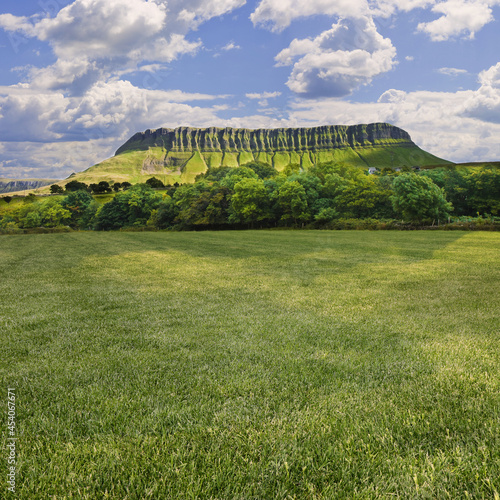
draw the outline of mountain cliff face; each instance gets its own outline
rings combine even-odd
[[[346,163],[364,168],[418,166],[449,163],[424,151],[414,144],[406,131],[386,123],[373,124],[348,126],[337,125],[305,128],[250,129],[220,128],[213,127],[201,129],[186,127],[173,129],[163,128],[137,133],[118,149],[115,156],[75,175],[74,179],[88,183],[104,180],[119,182],[143,182],[153,175],[165,183],[184,182],[193,182],[196,176],[210,168],[223,166],[236,167],[255,160],[267,163],[280,172],[289,164],[298,164],[304,170],[317,163],[330,161]]]
[[[53,183],[58,181],[42,179],[18,180],[8,179],[0,179],[0,194],[36,189],[40,187],[46,186]]]
[[[342,148],[351,148],[382,145],[396,142],[401,145],[415,146],[408,133],[397,127],[384,123],[375,123],[367,125],[341,126],[326,126],[306,128],[285,128],[252,130],[248,129],[218,128],[212,128],[199,129],[184,127],[173,129],[163,128],[137,133],[116,151],[117,155],[127,151],[140,149],[144,150],[154,147],[160,147],[173,152],[193,152],[197,150],[201,152],[239,152],[243,151],[252,152],[269,152],[284,151],[293,152],[327,150]]]

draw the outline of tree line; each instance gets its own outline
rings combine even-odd
[[[404,221],[416,224],[432,224],[462,217],[497,217],[500,209],[500,171],[493,167],[480,167],[468,168],[444,167],[414,172],[409,169],[397,172],[389,168],[383,169],[374,176],[359,168],[332,162],[315,165],[305,172],[297,165],[289,165],[280,173],[265,163],[251,162],[244,166],[213,168],[198,176],[193,184],[166,186],[155,177],[142,184],[131,185],[101,183],[88,186],[73,180],[67,184],[64,198],[40,201],[35,197],[14,211],[2,215],[0,226],[24,228],[68,226],[77,229],[110,230],[139,227],[180,230],[267,227],[334,227],[339,220],[353,220]],[[113,198],[105,204],[97,203],[92,194],[116,191]]]

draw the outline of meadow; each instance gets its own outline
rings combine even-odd
[[[451,231],[261,231],[217,232],[88,232],[0,237],[0,335],[2,401],[7,401],[7,388],[15,388],[17,448],[15,499],[281,499],[386,498],[417,499],[500,498],[500,436],[499,233]],[[10,498],[6,489],[7,461],[1,460],[0,498]],[[2,403],[2,447],[5,451],[7,406]]]

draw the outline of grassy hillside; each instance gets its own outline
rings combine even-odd
[[[413,232],[237,231],[189,233],[80,233],[0,237],[0,274],[2,387],[15,388],[17,420],[17,498],[198,498],[202,499],[467,498],[498,498],[500,487],[500,374],[498,233]]]
[[[297,163],[306,170],[315,163],[332,161],[343,162],[367,169],[372,166],[379,168],[387,166],[397,167],[418,165],[423,166],[449,163],[416,147],[393,146],[391,147],[365,148],[361,147],[354,149],[350,148],[313,152],[263,152],[255,154],[250,152],[236,153],[227,152],[223,153],[212,152],[206,153],[197,151],[192,153],[169,153],[160,148],[152,148],[146,151],[140,150],[124,152],[72,176],[70,180],[76,180],[87,183],[97,183],[102,180],[118,182],[128,181],[132,183],[143,182],[151,177],[156,177],[166,184],[194,182],[196,175],[206,171],[209,166],[215,167],[220,165],[234,167],[248,162],[254,159],[271,165],[280,172],[288,163]],[[152,160],[157,160],[157,164],[152,164]]]

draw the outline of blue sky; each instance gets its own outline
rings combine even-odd
[[[500,160],[500,0],[264,0],[3,0],[0,12],[0,178],[64,178],[114,154],[115,150],[137,131],[164,126],[225,126],[259,128],[388,122],[406,129],[418,145],[438,156],[455,161]]]

